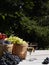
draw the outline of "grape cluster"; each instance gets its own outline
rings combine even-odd
[[[48,57],[45,59],[44,60],[42,63],[43,64],[48,64],[49,62],[49,58]]]
[[[7,52],[5,53],[4,54],[0,59],[0,65],[15,65],[20,64],[18,63],[22,60],[17,56],[13,55]]]
[[[10,36],[9,38],[5,38],[5,40],[12,42],[10,43],[21,44],[27,44],[27,42],[20,38],[15,36]]]

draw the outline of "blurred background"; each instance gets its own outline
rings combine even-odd
[[[32,43],[33,44],[37,44],[38,45],[38,49],[49,49],[49,0],[0,0],[0,31],[1,33],[5,33],[8,37],[11,35],[20,36],[18,37],[22,38],[28,42],[30,43],[28,44]]]

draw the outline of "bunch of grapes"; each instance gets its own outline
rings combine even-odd
[[[49,64],[49,58],[47,56],[45,60],[44,58],[44,62],[43,60],[42,64]]]
[[[9,41],[16,44],[27,44],[27,42],[20,38],[15,36],[10,36],[9,38],[5,38],[5,40]]]
[[[21,60],[19,57],[6,52],[7,53],[3,53],[5,54],[0,58],[0,65],[15,65],[19,64],[19,63]]]

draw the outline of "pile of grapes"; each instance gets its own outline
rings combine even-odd
[[[5,40],[12,42],[10,43],[21,44],[26,44],[27,42],[20,38],[15,36],[10,36],[9,38],[5,38]]]
[[[47,56],[45,60],[44,58],[44,62],[43,60],[42,64],[49,64],[49,58]]]
[[[4,51],[4,55],[0,58],[0,65],[16,65],[22,60],[17,56],[13,55],[7,52],[5,53]]]

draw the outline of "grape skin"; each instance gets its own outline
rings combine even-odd
[[[21,60],[19,57],[6,52],[7,53],[3,53],[5,54],[1,57],[3,58],[0,58],[0,65],[15,65],[19,64],[19,63]]]

